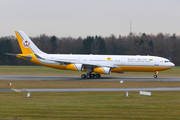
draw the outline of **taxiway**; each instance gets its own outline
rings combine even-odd
[[[180,87],[169,87],[165,88],[65,88],[61,89],[63,88],[59,89],[60,88],[54,89],[0,89],[0,92],[14,92],[12,91],[17,92],[100,92],[115,91],[180,91]]]

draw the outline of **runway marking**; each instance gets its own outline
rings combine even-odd
[[[23,90],[17,89],[12,88],[11,90],[15,91],[16,92],[21,92]]]

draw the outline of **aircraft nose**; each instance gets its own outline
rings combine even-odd
[[[175,64],[171,62],[170,66],[174,67],[175,65]]]

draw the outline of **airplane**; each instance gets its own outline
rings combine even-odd
[[[158,71],[161,71],[169,69],[175,66],[175,64],[171,62],[167,59],[162,57],[155,56],[151,56],[147,55],[148,56],[134,55],[95,55],[89,54],[91,55],[79,54],[48,54],[40,50],[30,39],[23,31],[15,31],[16,36],[22,52],[22,54],[18,54],[6,53],[8,55],[13,55],[17,57],[37,64],[53,68],[67,70],[79,71],[83,71],[87,73],[86,74],[82,74],[80,78],[100,78],[102,73],[103,74],[110,74],[111,72],[122,73],[130,71],[133,72],[154,72],[154,78],[157,78]]]

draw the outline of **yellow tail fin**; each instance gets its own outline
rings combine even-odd
[[[19,31],[15,31],[15,33],[17,37],[21,50],[23,54],[33,54],[33,53],[29,47],[30,43],[28,40],[27,43],[25,39],[23,40],[22,36],[17,32]]]
[[[36,46],[29,38],[23,31],[15,31],[15,33],[17,37],[21,50],[23,54],[45,54],[45,53],[38,49]]]

